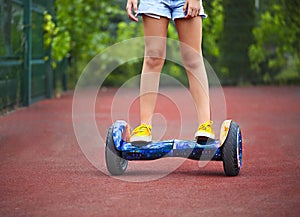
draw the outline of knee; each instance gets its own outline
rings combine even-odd
[[[203,66],[203,56],[196,52],[186,52],[182,54],[182,59],[184,66],[185,67],[187,71],[191,71],[198,70]]]
[[[192,72],[196,71],[199,67],[200,62],[196,60],[188,60],[184,61],[184,66],[186,70],[187,71]]]
[[[159,49],[152,49],[145,52],[145,58],[144,62],[148,68],[152,68],[153,69],[157,67],[162,67],[163,63],[164,65],[165,57],[165,52],[163,50]]]

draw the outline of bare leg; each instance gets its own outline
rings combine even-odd
[[[140,115],[141,123],[147,124],[151,124],[151,122],[155,107],[156,103],[158,89],[159,85],[160,73],[164,64],[166,52],[166,41],[167,31],[169,20],[166,18],[161,17],[160,19],[157,19],[144,15],[143,18],[144,33],[145,39],[145,54],[140,84]]]
[[[178,33],[179,39],[181,43],[181,53],[183,62],[186,69],[190,87],[190,91],[195,103],[198,115],[199,124],[205,123],[206,121],[210,120],[210,107],[209,94],[208,81],[206,72],[203,60],[201,47],[202,39],[202,18],[199,16],[194,18],[188,19],[175,19],[176,26]]]

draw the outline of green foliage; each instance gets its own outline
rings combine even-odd
[[[203,1],[208,18],[203,20],[203,55],[213,67],[223,84],[238,84],[281,83],[299,76],[299,55],[300,46],[297,40],[300,36],[300,26],[299,1],[287,0],[269,0],[261,1],[258,8],[253,7],[255,1],[221,0]],[[104,0],[100,1],[88,0],[56,0],[56,17],[52,18],[45,14],[45,47],[51,43],[52,51],[52,59],[54,67],[66,57],[70,57],[71,66],[68,78],[70,82],[69,88],[74,86],[82,70],[92,58],[113,44],[137,37],[143,36],[142,22],[135,23],[128,19],[125,9],[126,2],[120,0],[112,1]],[[125,63],[118,61],[121,65],[113,71],[105,81],[105,85],[120,85],[131,77],[139,74],[142,68],[142,58]],[[187,85],[186,75],[183,68],[174,62],[166,61],[162,72],[168,74]],[[173,22],[169,23],[168,38],[177,39],[177,32]],[[144,49],[141,45],[136,45],[132,50]],[[110,60],[106,60],[108,65]],[[106,67],[104,63],[102,67]]]
[[[70,83],[69,87],[73,87],[83,68],[93,57],[114,43],[121,42],[127,39],[143,36],[142,22],[135,23],[130,21],[126,15],[124,2],[118,1],[111,3],[111,1],[105,0],[98,2],[90,0],[82,1],[84,0],[56,0],[56,4],[57,12],[55,22],[56,24],[54,29],[52,24],[48,18],[47,24],[50,28],[45,36],[48,44],[50,38],[52,45],[52,59],[54,68],[64,57],[71,56],[71,66],[69,76],[68,76]],[[207,55],[205,57],[212,61],[216,62],[220,54],[218,46],[219,40],[222,30],[222,20],[223,20],[221,0],[214,0],[211,4],[211,18],[204,21],[205,42],[204,49]],[[115,69],[105,81],[105,85],[118,85],[130,77],[140,73],[142,66],[142,59],[137,59],[125,64]],[[168,74],[177,79],[182,83],[187,84],[186,74],[183,67],[169,61],[166,61],[162,72]],[[171,22],[168,29],[168,37],[174,39],[178,40],[177,32],[173,23]]]
[[[124,17],[124,11],[120,11],[117,5],[107,0],[100,1],[86,0],[56,0],[56,27],[52,31],[52,53],[53,51],[52,59],[54,62],[54,66],[64,58],[70,57],[71,61],[71,65],[69,77],[70,82],[69,87],[73,88],[84,66],[96,55],[111,44],[115,42],[113,35],[116,31],[117,25],[119,21],[118,17]]]
[[[291,73],[291,69],[299,65],[299,58],[298,60],[299,51],[297,48],[297,44],[299,45],[297,34],[299,34],[299,27],[295,24],[297,23],[289,22],[286,16],[291,16],[291,14],[287,14],[283,5],[273,4],[270,10],[261,14],[258,24],[258,26],[253,29],[253,34],[256,42],[249,47],[249,55],[251,62],[251,68],[257,73],[257,77],[259,77],[263,83],[284,83],[286,81],[299,77],[299,73]]]
[[[117,36],[116,41],[119,42],[136,37],[142,37],[143,35],[143,31],[142,24],[141,22],[135,23],[137,22],[127,22],[123,21],[119,23],[118,22],[117,29]]]
[[[204,56],[211,64],[216,65],[217,61],[220,56],[220,49],[219,45],[221,36],[223,31],[224,20],[222,0],[211,0],[213,1],[206,2],[205,9],[208,14],[208,18],[207,19],[203,19],[203,52]]]
[[[57,27],[54,22],[52,17],[48,12],[44,12],[44,27],[43,25],[44,32],[44,46],[47,50],[51,45],[51,60],[52,66],[54,69],[56,68],[58,63],[59,63],[65,58],[66,58],[71,48],[71,38],[69,32],[63,29],[65,28],[61,27]],[[47,60],[50,58],[46,55],[45,60]]]
[[[120,66],[118,67],[110,73],[104,82],[103,85],[108,86],[120,86],[125,82],[132,77],[136,75],[140,72],[142,65],[142,60],[140,59],[136,59],[129,62],[119,65],[121,63],[117,63],[115,64]],[[131,39],[136,37],[140,37],[143,35],[142,26],[142,25],[139,21],[138,23],[134,22],[128,22],[128,19],[126,23],[126,21],[122,21],[117,24],[116,35],[114,39],[116,43]],[[131,47],[131,53],[133,49],[134,50],[142,49],[142,47],[137,47],[142,45],[136,45],[136,47]],[[138,51],[135,52],[138,53]],[[122,56],[122,54],[119,55]]]
[[[219,76],[222,82],[228,84],[234,85],[239,84],[246,84],[251,83],[253,79],[253,75],[250,70],[250,62],[248,56],[248,49],[249,45],[253,42],[252,32],[252,28],[254,27],[255,18],[254,13],[254,1],[246,0],[248,1],[232,0],[222,0],[224,15],[224,28],[222,34],[220,45],[220,53],[219,67],[220,71]]]
[[[52,36],[56,34],[55,31],[55,24],[52,19],[52,17],[46,10],[44,13],[44,23],[43,27],[44,33],[44,44],[45,48],[51,47],[50,46],[52,42]]]

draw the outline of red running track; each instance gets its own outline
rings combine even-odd
[[[236,88],[226,87],[224,90],[227,103],[227,116],[239,123],[242,130],[244,142],[244,164],[239,177],[225,177],[221,162],[210,162],[203,168],[199,168],[198,163],[187,159],[178,169],[159,179],[145,182],[128,182],[113,178],[94,168],[84,156],[77,142],[72,125],[72,93],[67,93],[59,99],[44,100],[35,104],[28,108],[20,109],[0,118],[0,216],[198,216],[271,216],[299,216],[300,210],[300,156],[299,136],[300,130],[300,87],[254,87]],[[102,100],[99,106],[100,120],[102,129],[106,129],[111,124],[110,115],[110,104],[114,95],[113,89],[103,93]],[[130,163],[127,176],[147,176],[148,171],[130,169]],[[138,117],[138,109],[132,108],[132,116]],[[168,159],[169,163],[176,159]],[[152,173],[159,173],[156,169]],[[143,165],[144,161],[138,164]]]

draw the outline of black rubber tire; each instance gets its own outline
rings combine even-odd
[[[228,134],[226,139],[223,145],[222,144],[221,153],[223,162],[223,166],[225,174],[228,176],[236,176],[239,174],[240,170],[241,160],[243,159],[239,159],[241,153],[242,155],[242,141],[241,132],[239,126],[236,122],[231,122]],[[240,136],[237,135],[240,134]]]
[[[124,173],[126,170],[128,165],[128,161],[125,159],[121,158],[121,152],[116,149],[113,139],[113,124],[109,129],[107,134],[106,143],[105,156],[106,164],[107,168],[111,175],[117,176],[120,175],[124,174]]]

